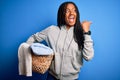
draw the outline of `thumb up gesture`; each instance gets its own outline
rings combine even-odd
[[[90,21],[83,21],[81,24],[84,32],[88,32],[90,29],[90,25],[93,23]]]

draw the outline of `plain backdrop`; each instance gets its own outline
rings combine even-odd
[[[42,76],[46,77],[47,73],[44,75],[33,73],[33,77],[29,77],[19,76],[18,73],[18,53],[17,53],[19,45],[27,40],[29,36],[37,32],[42,30],[51,25],[56,25],[57,23],[57,11],[60,4],[69,0],[0,0],[0,80],[42,80]],[[75,2],[79,9],[80,13],[80,18],[81,22],[85,20],[93,21],[92,22],[91,29],[92,33],[92,37],[94,41],[94,45],[95,53],[94,57],[90,62],[84,61],[84,65],[81,69],[81,71],[79,75],[79,80],[120,80],[120,28],[120,9],[119,4],[120,6],[120,1],[118,0],[70,0],[74,2]]]

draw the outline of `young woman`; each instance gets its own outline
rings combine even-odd
[[[47,80],[58,80],[56,79],[63,80],[77,80],[79,75],[80,69],[82,66],[83,62],[83,58],[88,61],[92,59],[94,54],[93,44],[93,40],[91,39],[90,30],[90,26],[91,22],[85,21],[81,23],[79,18],[80,18],[79,12],[77,6],[72,2],[65,2],[61,4],[58,11],[57,20],[57,26],[54,25],[50,26],[44,30],[41,31],[29,37],[26,43],[30,45],[31,44],[35,42],[40,42],[44,40],[47,42],[48,46],[52,48],[55,54],[49,70],[49,72]]]

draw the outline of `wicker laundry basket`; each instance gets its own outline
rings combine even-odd
[[[43,74],[48,70],[51,64],[52,58],[53,60],[53,55],[38,55],[32,54],[32,70],[33,72],[37,72]]]

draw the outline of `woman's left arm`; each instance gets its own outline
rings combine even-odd
[[[93,41],[90,34],[84,34],[85,39],[84,42],[84,47],[82,52],[83,54],[84,59],[87,60],[87,61],[92,59],[94,55]],[[84,31],[84,33],[86,33],[90,31],[90,26],[91,22],[87,21],[83,21],[82,23],[82,27]]]

